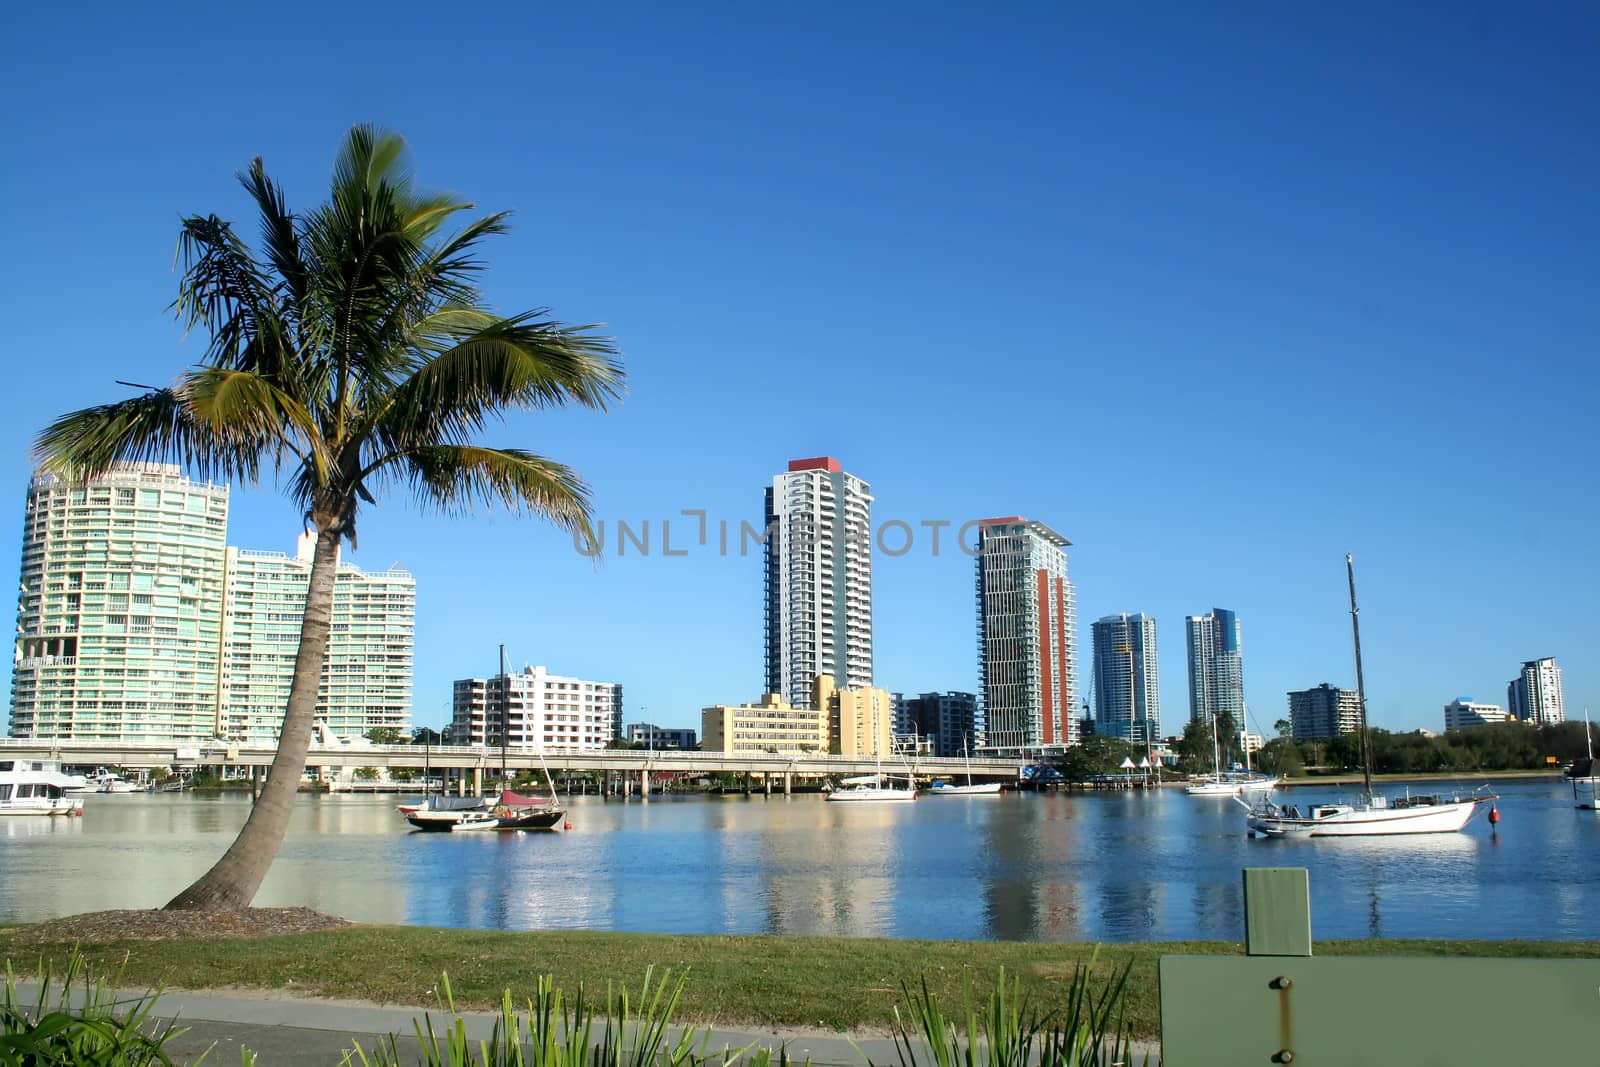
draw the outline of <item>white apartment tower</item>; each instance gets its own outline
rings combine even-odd
[[[1524,663],[1519,675],[1508,684],[1508,711],[1520,721],[1543,724],[1557,724],[1565,721],[1562,673],[1554,658],[1547,657]]]
[[[1013,516],[985,520],[978,524],[976,579],[985,748],[1008,753],[1058,751],[1078,741],[1074,589],[1067,575],[1067,539],[1042,523]]]
[[[228,487],[191,481],[175,465],[128,464],[81,485],[44,472],[31,479],[26,497],[12,688],[11,735],[46,739],[73,738],[189,743],[215,737],[218,723],[218,662],[223,621],[223,583]]]
[[[843,470],[838,460],[822,457],[789,462],[787,471],[775,476],[765,498],[765,692],[781,695],[793,707],[809,707],[817,675],[830,674],[843,689],[871,688],[873,677],[870,485]]]
[[[1190,721],[1210,722],[1213,718],[1228,717],[1237,731],[1245,729],[1245,706],[1242,684],[1242,657],[1239,620],[1233,611],[1216,608],[1208,615],[1186,617],[1190,706]]]
[[[519,673],[503,672],[493,677],[459,679],[454,682],[450,738],[452,743],[498,746],[529,749],[600,750],[620,734],[622,715],[622,685],[555,675],[543,666],[527,666]]]
[[[227,608],[221,665],[222,718],[220,735],[228,739],[275,742],[288,701],[315,543],[310,533],[301,535],[295,555],[228,548],[225,585]],[[315,715],[340,737],[359,736],[377,727],[405,731],[411,723],[416,581],[408,571],[398,568],[368,573],[341,561],[336,572],[332,625]]]
[[[30,482],[24,525],[10,732],[15,737],[99,739],[185,745],[223,739],[275,742],[286,709],[310,568],[309,538],[296,557],[227,547],[228,489],[189,480],[173,465],[128,464],[80,485],[43,473]],[[338,567],[328,658],[315,715],[340,736],[355,736],[375,727],[407,728],[410,719],[415,595],[414,578],[402,569],[370,574],[344,563]]]

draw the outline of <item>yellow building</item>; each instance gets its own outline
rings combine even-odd
[[[893,722],[892,698],[886,690],[875,688],[857,688],[837,689],[832,675],[820,673],[814,681],[813,702],[826,721],[829,737],[829,751],[846,756],[873,757],[890,754]]]
[[[756,704],[710,706],[702,709],[702,751],[731,753],[826,753],[829,747],[829,721],[826,713],[813,709],[792,707],[776,694],[767,694]]]

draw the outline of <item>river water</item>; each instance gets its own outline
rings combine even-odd
[[[1191,798],[1174,789],[1138,793],[925,798],[911,804],[825,804],[820,796],[655,797],[647,802],[572,797],[569,833],[443,835],[414,833],[393,810],[394,797],[302,796],[288,837],[256,904],[302,905],[365,922],[519,930],[577,928],[671,933],[808,934],[943,939],[1080,940],[1241,939],[1241,867],[1305,866],[1310,872],[1314,937],[1600,938],[1600,818],[1574,809],[1566,784],[1503,783],[1496,831],[1481,816],[1463,834],[1381,839],[1248,840],[1242,810],[1227,799]],[[169,795],[89,796],[82,820],[0,818],[0,921],[29,921],[90,910],[159,906],[219,857],[247,815],[248,799]],[[1331,790],[1294,789],[1295,803],[1334,797]]]

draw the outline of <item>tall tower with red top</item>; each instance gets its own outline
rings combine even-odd
[[[1078,742],[1074,589],[1067,575],[1067,539],[1040,522],[1013,516],[985,520],[979,524],[976,575],[986,747],[1005,753],[1058,751]]]
[[[871,556],[871,488],[865,481],[843,470],[837,459],[822,457],[791,461],[766,491],[765,594],[766,651],[765,692],[780,694],[794,707],[809,707],[817,674],[831,674],[840,688],[871,687],[873,672]]]

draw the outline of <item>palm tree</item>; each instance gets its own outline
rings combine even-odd
[[[125,461],[179,461],[197,475],[254,484],[265,467],[288,490],[316,538],[297,656],[280,742],[267,783],[239,836],[213,868],[168,904],[168,909],[227,910],[248,907],[280,846],[306,760],[329,632],[338,552],[346,538],[355,545],[358,510],[394,484],[408,484],[421,504],[457,514],[485,504],[530,512],[593,542],[588,488],[572,469],[526,450],[487,448],[473,441],[478,430],[510,409],[544,409],[571,403],[601,410],[620,395],[624,374],[615,347],[591,326],[565,327],[541,309],[503,319],[487,311],[474,283],[479,242],[507,230],[505,213],[478,218],[451,235],[443,227],[472,204],[416,190],[404,165],[405,142],[395,135],[361,125],[349,131],[336,160],[329,200],[306,215],[291,214],[258,157],[239,178],[260,212],[260,252],[252,249],[215,215],[183,219],[179,247],[184,269],[174,307],[181,322],[210,334],[205,358],[164,389],[61,416],[38,437],[36,455],[46,468],[76,479],[94,477]]]

